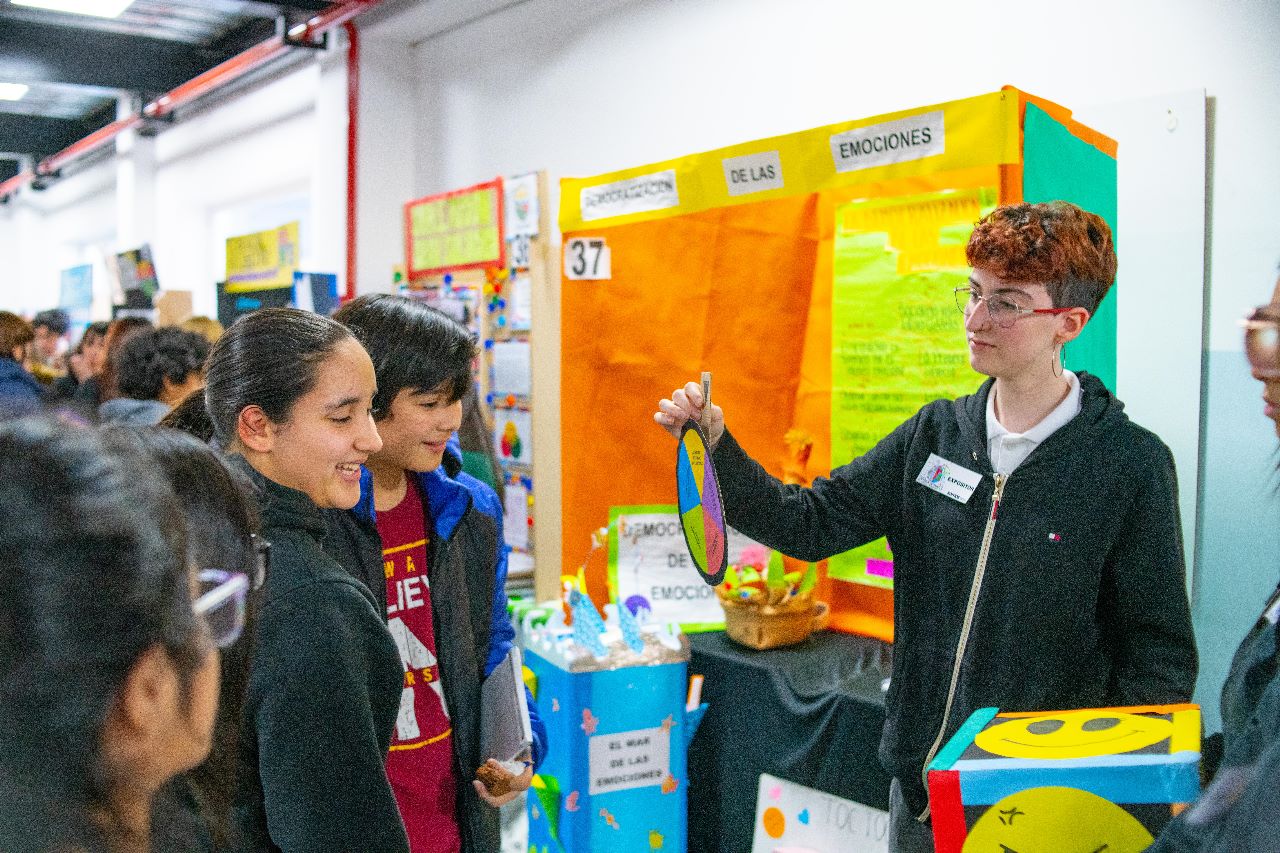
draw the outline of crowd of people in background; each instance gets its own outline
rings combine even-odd
[[[38,411],[53,410],[91,422],[157,423],[169,409],[201,384],[202,365],[212,345],[224,330],[219,321],[203,316],[190,317],[177,326],[157,329],[148,318],[128,315],[109,322],[93,322],[84,327],[77,342],[71,346],[71,319],[63,309],[50,309],[38,313],[29,321],[12,312],[0,311],[0,418],[10,418]]]

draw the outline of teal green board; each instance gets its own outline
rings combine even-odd
[[[1108,223],[1118,246],[1116,160],[1070,133],[1068,129],[1036,105],[1028,103],[1026,107],[1024,143],[1023,199],[1030,204],[1063,199],[1101,216]],[[1114,393],[1116,386],[1116,288],[1123,286],[1117,282],[1079,338],[1067,346],[1066,363],[1071,370],[1085,370],[1096,376]]]

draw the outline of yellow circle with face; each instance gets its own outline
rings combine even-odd
[[[1153,836],[1136,818],[1119,806],[1099,796],[1079,789],[1060,787],[1041,787],[1028,789],[1005,797],[987,810],[969,832],[962,849],[963,853],[1045,853],[1069,850],[1084,853],[1140,853],[1152,843]]]
[[[1162,718],[1107,710],[1093,709],[1013,719],[984,730],[975,736],[975,744],[988,753],[1012,758],[1035,759],[1064,759],[1128,753],[1159,743],[1173,735],[1173,722]]]

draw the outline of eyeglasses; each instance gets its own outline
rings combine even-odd
[[[975,311],[979,303],[985,303],[989,316],[993,323],[1003,328],[1010,328],[1021,316],[1040,315],[1055,315],[1069,312],[1071,307],[1049,308],[1027,308],[1019,305],[1006,296],[998,294],[984,297],[970,287],[958,287],[953,290],[957,307],[967,318]]]
[[[256,534],[250,534],[250,538],[255,551],[256,560],[252,588],[256,590],[261,588],[265,583],[269,573],[270,567],[271,543]]]
[[[1252,370],[1260,375],[1280,376],[1280,312],[1273,305],[1258,307],[1245,318],[1239,321],[1244,330],[1244,341],[1245,353]]]
[[[203,619],[209,628],[213,641],[218,648],[226,648],[235,643],[243,631],[245,621],[246,599],[251,585],[246,575],[218,570],[201,570],[198,575],[201,593],[193,605],[194,612]]]

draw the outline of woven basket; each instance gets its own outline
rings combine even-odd
[[[812,609],[803,609],[729,605],[725,607],[725,629],[728,637],[741,645],[760,650],[796,644],[803,641],[813,633],[826,628],[829,611],[826,602],[814,601]]]

